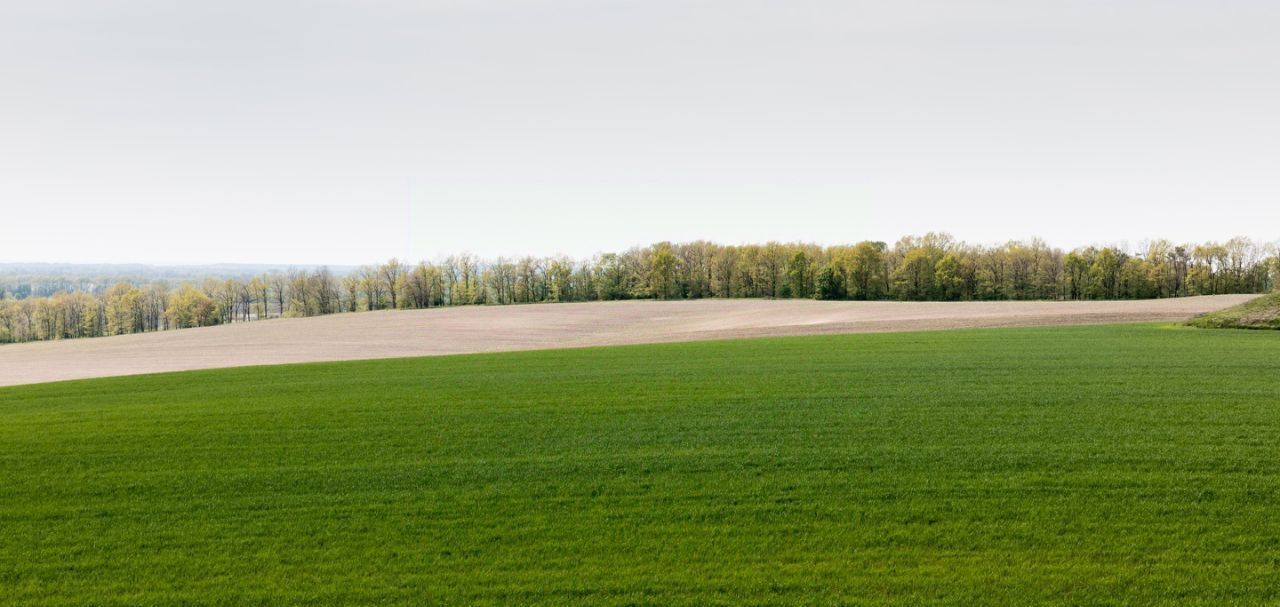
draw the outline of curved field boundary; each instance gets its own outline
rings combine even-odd
[[[903,331],[989,327],[1179,321],[1246,302],[1254,295],[1225,295],[1157,300],[1079,302],[837,302],[794,300],[752,300],[642,301],[447,308],[356,313],[297,319],[284,319],[145,334],[0,346],[0,386],[100,377],[253,365],[365,359],[766,336]]]

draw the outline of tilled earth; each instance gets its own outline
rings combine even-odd
[[[763,336],[902,331],[990,327],[1176,321],[1243,303],[1253,295],[1225,295],[1156,300],[1077,302],[834,302],[799,300],[750,300],[644,301],[498,306],[471,306],[422,310],[367,312],[294,319],[280,319],[156,333],[0,346],[0,386],[87,378],[237,366],[682,341]]]

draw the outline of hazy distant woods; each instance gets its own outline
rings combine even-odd
[[[438,263],[405,264],[396,260],[339,274],[324,268],[265,273],[248,279],[208,279],[174,284],[163,280],[104,283],[79,279],[79,288],[35,298],[31,282],[0,279],[0,343],[137,333],[281,317],[298,317],[367,310],[425,308],[438,306],[635,299],[752,298],[809,298],[839,300],[933,300],[1130,299],[1230,293],[1262,293],[1280,283],[1277,247],[1239,238],[1222,243],[1179,245],[1157,239],[1136,252],[1113,247],[1088,247],[1065,252],[1039,240],[1017,241],[994,247],[968,245],[943,234],[905,237],[892,246],[879,241],[828,247],[798,243],[728,246],[701,241],[683,244],[661,243],[579,261],[563,257],[483,260],[469,255],[452,256]]]

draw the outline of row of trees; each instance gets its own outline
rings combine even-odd
[[[206,277],[233,278],[247,281],[256,275],[271,271],[284,271],[287,267],[222,264],[199,266],[154,266],[139,264],[74,264],[52,263],[0,263],[0,298],[24,299],[34,297],[50,297],[57,294],[76,292],[101,293],[120,281],[143,285],[159,281],[169,281],[172,285],[192,281],[200,284]]]
[[[470,255],[453,256],[436,263],[405,264],[395,260],[337,275],[326,268],[266,273],[250,279],[206,279],[201,284],[158,281],[143,284],[119,283],[101,292],[65,292],[46,297],[0,299],[0,343],[126,334],[291,316],[311,316],[345,312],[466,305],[635,299],[741,298],[746,297],[876,300],[926,300],[1135,299],[1209,294],[1269,292],[1280,280],[1277,247],[1239,238],[1225,242],[1183,246],[1156,239],[1133,251],[1113,246],[1080,248],[1065,253],[1037,239],[987,246],[969,245],[940,233],[902,238],[892,246],[879,241],[829,247],[800,243],[727,246],[703,241],[678,244],[665,242],[579,261],[564,257],[482,260]]]

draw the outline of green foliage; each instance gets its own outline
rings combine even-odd
[[[964,269],[958,257],[952,253],[947,253],[935,264],[935,274],[936,286],[939,298],[946,301],[954,301],[962,298],[965,291],[966,283]]]
[[[892,276],[894,296],[899,299],[921,301],[933,299],[937,293],[936,276],[936,266],[941,256],[939,251],[923,248],[914,248],[907,252]]]
[[[847,293],[841,273],[832,266],[828,264],[820,270],[817,276],[817,298],[824,300],[840,300],[847,298]]]
[[[845,281],[851,298],[857,300],[877,300],[888,296],[887,258],[887,245],[882,242],[863,242],[856,245],[851,250],[839,252],[844,261],[843,265],[847,270]]]
[[[814,279],[811,260],[803,250],[798,250],[790,257],[787,267],[787,275],[790,297],[809,298],[813,292]]]
[[[573,301],[572,282],[573,268],[571,260],[559,258],[552,260],[547,271],[547,276],[550,287],[550,301]]]
[[[138,327],[138,302],[141,291],[132,285],[125,283],[118,283],[108,290],[104,298],[106,321],[106,335],[119,335],[134,332]]]
[[[1262,605],[1280,602],[1276,540],[1280,535],[1280,416],[1280,334],[1141,326],[1109,326],[791,338],[236,369],[0,388],[0,604],[9,605],[881,605]]]
[[[633,289],[629,280],[627,268],[622,257],[616,254],[610,253],[602,256],[598,264],[598,278],[596,282],[596,297],[601,300],[613,300],[630,299]]]
[[[1197,317],[1186,324],[1194,327],[1220,329],[1226,328],[1247,329],[1280,329],[1280,292],[1259,297],[1241,305]]]
[[[204,326],[216,323],[219,319],[215,312],[215,305],[213,300],[204,293],[189,285],[185,285],[170,296],[169,303],[166,314],[171,327],[178,328],[188,328]]]
[[[362,310],[415,309],[444,306],[657,298],[661,299],[714,297],[831,298],[836,291],[853,300],[996,300],[1127,299],[1230,293],[1267,293],[1280,279],[1274,245],[1259,245],[1241,237],[1220,243],[1176,246],[1165,240],[1151,241],[1141,250],[1089,247],[1064,253],[1040,240],[1012,241],[993,247],[967,245],[942,232],[904,237],[893,245],[871,241],[826,247],[800,242],[729,245],[700,241],[681,243],[664,242],[581,260],[557,257],[483,260],[466,253],[410,266],[394,259],[337,276],[325,267],[268,273],[247,280],[207,278],[200,289],[214,304],[213,322],[242,322],[278,317],[301,317]],[[71,289],[101,289],[92,283],[58,282],[6,284],[0,279],[0,343],[133,333],[189,326],[168,322],[166,308],[174,286],[162,281],[139,286],[124,281],[105,291],[76,291],[29,297],[65,285]],[[828,267],[835,273],[820,278],[818,270]],[[4,298],[5,292],[24,299]]]
[[[658,299],[669,299],[676,295],[675,281],[679,260],[673,253],[670,243],[660,243],[653,248],[650,273],[651,294]]]

